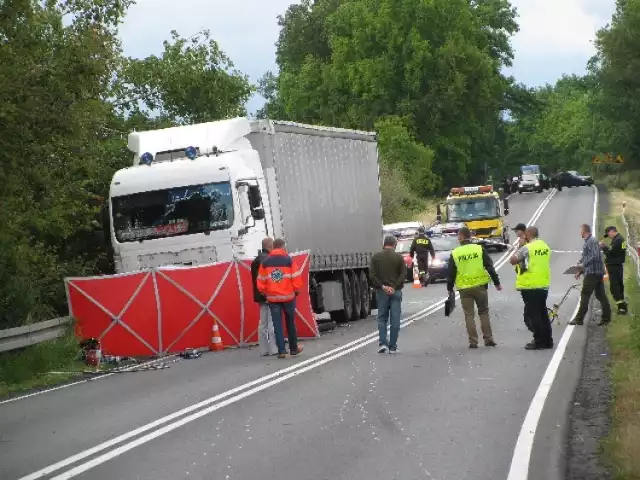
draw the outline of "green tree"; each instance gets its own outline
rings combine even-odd
[[[122,147],[113,144],[110,130],[116,121],[110,104],[106,100],[113,85],[113,75],[120,54],[116,30],[130,1],[77,0],[72,2],[52,1],[6,0],[3,4],[0,26],[0,122],[3,126],[0,135],[0,214],[4,226],[0,234],[0,328],[66,311],[62,276],[94,271],[100,247],[94,236],[94,221],[109,182],[105,158],[118,158]]]
[[[640,0],[618,0],[616,10],[610,25],[598,32],[596,44],[598,51],[595,66],[600,93],[596,99],[598,111],[610,124],[609,137],[616,150],[627,157],[626,166],[630,168],[640,168],[640,99],[637,94],[640,89],[640,79],[636,73],[640,67]]]
[[[514,11],[506,0],[489,0],[470,3],[465,0],[350,0],[339,2],[332,0],[318,0],[291,7],[281,21],[282,29],[278,44],[278,99],[290,119],[308,123],[318,123],[371,130],[379,119],[391,116],[402,117],[418,143],[435,154],[435,161],[424,167],[443,178],[446,183],[465,182],[478,164],[494,161],[496,132],[500,125],[500,115],[509,81],[500,74],[501,67],[510,63],[512,55],[508,37],[517,30]],[[424,195],[437,185],[438,181],[430,181],[418,191]],[[415,178],[416,165],[412,163],[405,172],[406,179]],[[385,149],[383,136],[380,149]]]
[[[245,104],[255,89],[246,76],[235,69],[232,62],[221,50],[215,40],[211,39],[208,31],[201,32],[188,39],[180,37],[177,32],[171,31],[171,41],[164,41],[164,51],[160,57],[150,56],[144,59],[136,59],[130,58],[123,61],[119,77],[116,103],[127,113],[141,113],[150,111],[158,115],[160,119],[172,124],[181,124],[213,121],[229,117],[246,115]]]

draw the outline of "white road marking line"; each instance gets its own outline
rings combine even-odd
[[[567,346],[575,327],[568,324],[541,381],[527,412],[516,443],[507,480],[527,480],[529,475],[529,468],[535,436],[541,415]],[[594,196],[592,228],[595,232],[597,226],[598,189],[594,184]],[[573,319],[577,313],[579,307],[578,303],[571,319]]]
[[[225,406],[229,405],[292,377],[355,351],[379,340],[377,331],[337,348],[232,389],[154,421],[60,461],[19,479],[20,480],[33,480],[41,478],[150,430],[208,405],[208,407],[184,418],[137,439],[132,442],[114,449],[55,477],[51,480],[59,480],[71,478],[99,465],[159,436],[169,432],[183,425]],[[431,306],[406,318],[401,324],[401,328],[405,327],[443,307],[446,299],[444,298]],[[534,213],[528,224],[536,222],[549,202],[556,192],[554,189],[545,199]],[[496,269],[501,268],[509,258],[511,252],[506,252],[496,263]]]

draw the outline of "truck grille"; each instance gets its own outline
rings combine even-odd
[[[493,227],[489,227],[487,228],[479,228],[472,230],[474,231],[476,235],[480,235],[487,236],[489,235],[493,232],[494,228]]]

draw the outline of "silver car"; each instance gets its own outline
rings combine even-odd
[[[523,174],[518,186],[518,191],[520,195],[524,192],[534,192],[534,191],[539,193],[543,191],[543,187],[540,183],[537,174]]]

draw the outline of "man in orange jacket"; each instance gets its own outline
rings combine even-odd
[[[303,348],[297,344],[297,334],[295,324],[296,297],[303,286],[302,278],[297,266],[285,249],[285,240],[276,238],[273,243],[273,248],[267,257],[262,261],[258,272],[257,287],[260,293],[266,298],[271,312],[279,358],[286,358],[286,351],[282,320],[282,314],[284,313],[288,334],[290,354],[295,356],[302,352]]]

